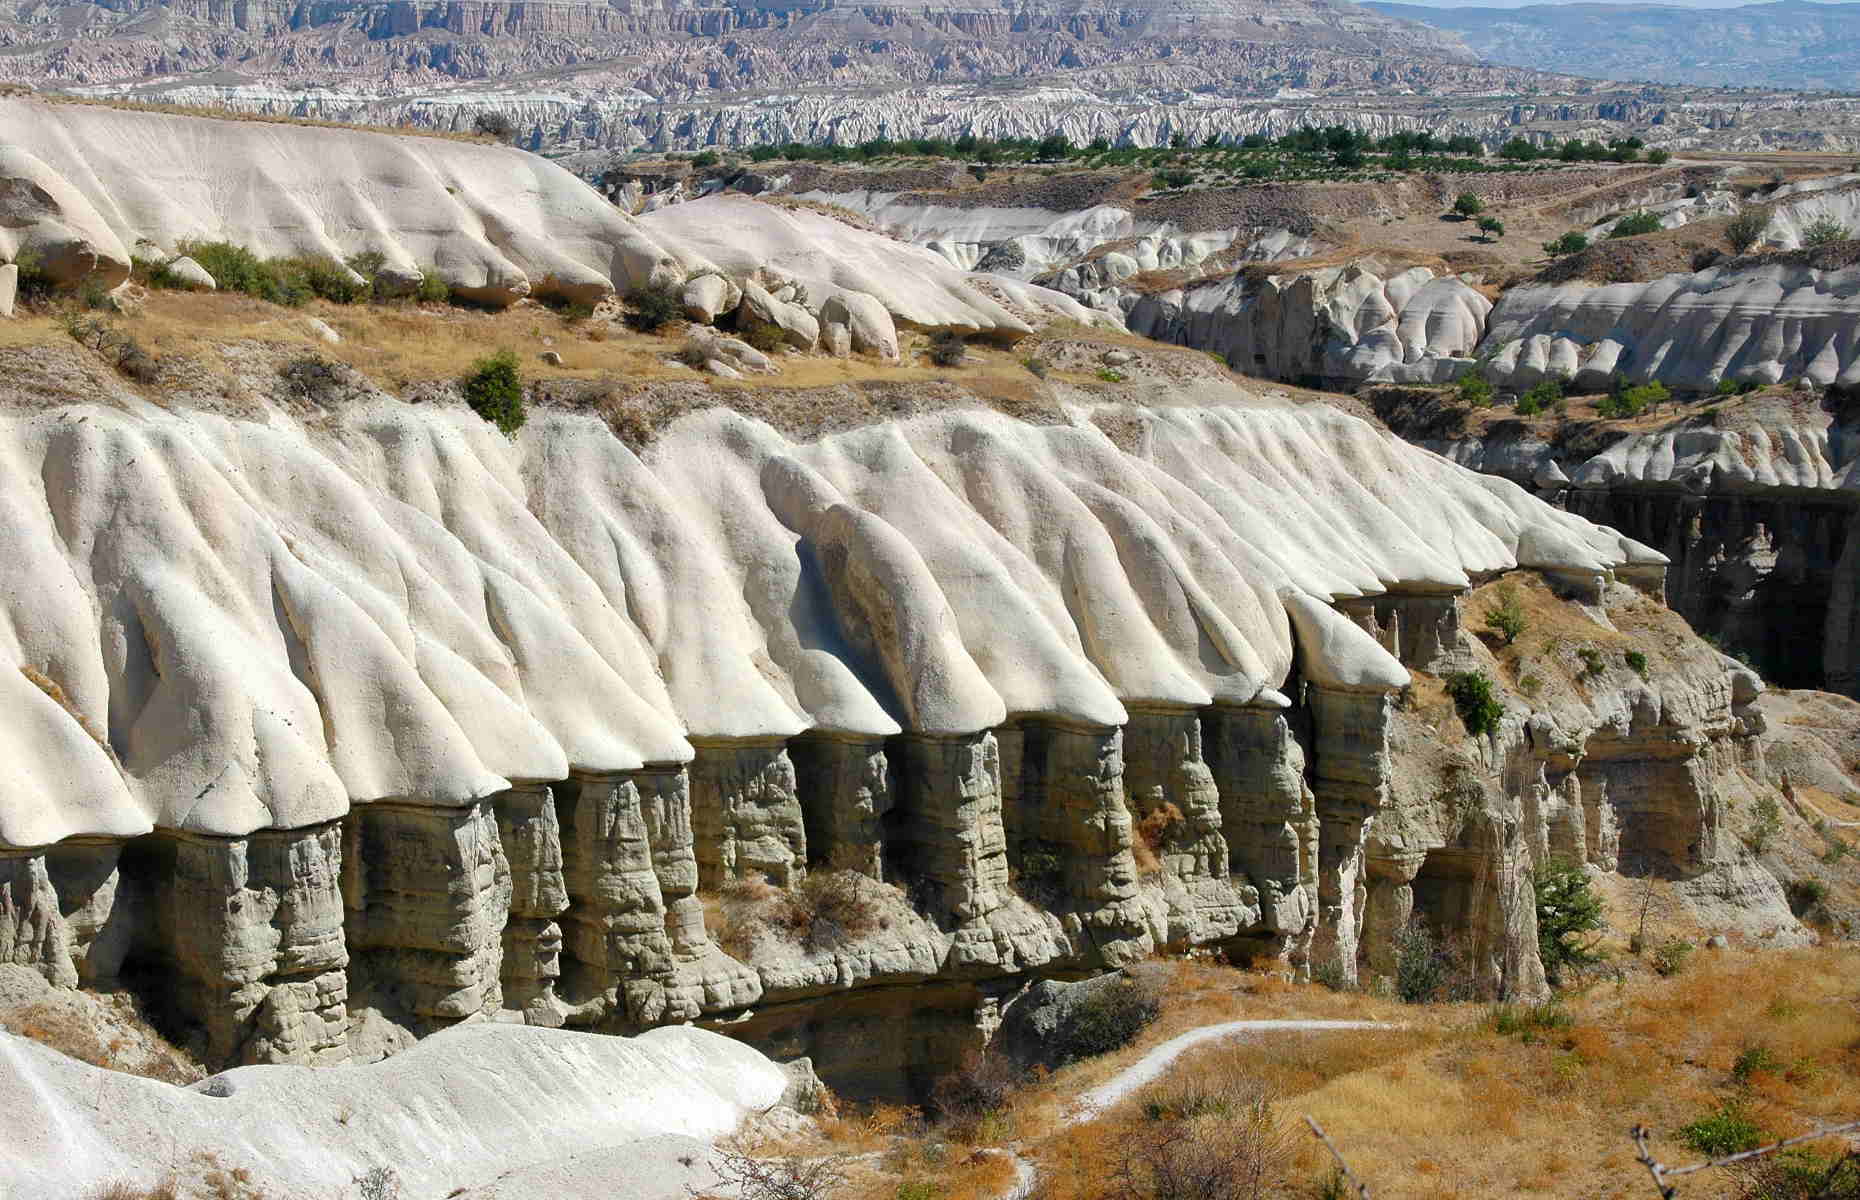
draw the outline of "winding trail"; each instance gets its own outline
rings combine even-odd
[[[1317,1032],[1366,1029],[1397,1030],[1403,1026],[1370,1021],[1299,1019],[1243,1020],[1200,1027],[1181,1034],[1162,1043],[1108,1081],[1083,1094],[1065,1118],[1064,1124],[1076,1124],[1093,1119],[1159,1077],[1178,1056],[1196,1046],[1241,1034],[1280,1032]]]

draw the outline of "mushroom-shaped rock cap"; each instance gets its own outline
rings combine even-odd
[[[1537,468],[1532,479],[1539,488],[1548,488],[1566,486],[1569,482],[1569,477],[1554,459],[1546,458]]]
[[[1733,705],[1742,706],[1754,701],[1766,691],[1766,686],[1761,678],[1752,670],[1740,668],[1730,672],[1730,679]]]
[[[1356,692],[1388,692],[1407,686],[1412,681],[1409,672],[1365,630],[1325,602],[1304,592],[1286,591],[1281,596],[1296,633],[1302,670],[1309,681],[1328,690]]]

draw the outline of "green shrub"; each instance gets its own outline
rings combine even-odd
[[[788,344],[785,331],[776,324],[751,318],[738,328],[738,333],[742,340],[765,354],[771,354],[780,351]]]
[[[1403,926],[1395,938],[1396,969],[1395,992],[1404,1003],[1426,1003],[1442,997],[1450,979],[1452,962],[1423,921],[1416,916]]]
[[[1186,188],[1195,182],[1196,177],[1194,171],[1178,169],[1171,169],[1155,172],[1152,177],[1152,185],[1160,189],[1173,189]]]
[[[942,367],[958,367],[963,364],[967,353],[967,342],[964,336],[952,330],[938,330],[930,337],[928,356],[933,364]]]
[[[1726,226],[1725,233],[1727,242],[1734,252],[1741,254],[1748,252],[1760,239],[1770,223],[1771,215],[1769,209],[1759,206],[1744,207],[1733,216]]]
[[[1757,799],[1754,811],[1755,819],[1744,840],[1752,851],[1759,854],[1763,853],[1781,830],[1782,824],[1780,805],[1774,796],[1766,793]]]
[[[1761,1042],[1742,1049],[1734,1062],[1731,1075],[1738,1084],[1747,1084],[1753,1076],[1759,1073],[1781,1073],[1787,1066],[1776,1054]]]
[[[1491,1009],[1488,1019],[1494,1031],[1502,1036],[1521,1036],[1525,1042],[1535,1042],[1543,1033],[1571,1028],[1574,1022],[1570,1014],[1555,1001],[1538,1004],[1498,1004]]]
[[[1823,864],[1832,865],[1839,863],[1851,853],[1853,849],[1849,843],[1836,839],[1829,839],[1826,850],[1819,858]]]
[[[515,125],[507,115],[491,110],[478,112],[474,119],[474,132],[480,135],[507,142],[513,139],[516,134]]]
[[[1462,192],[1455,199],[1452,211],[1463,218],[1469,219],[1478,215],[1484,210],[1484,202],[1473,192]]]
[[[1492,401],[1493,391],[1491,384],[1485,377],[1475,370],[1461,376],[1456,385],[1458,398],[1461,403],[1473,408],[1482,408],[1489,407]]]
[[[1051,1046],[1061,1063],[1108,1053],[1126,1046],[1161,1013],[1158,991],[1148,983],[1126,979],[1095,988],[1087,995],[1068,1007],[1053,1033]]]
[[[1610,419],[1631,418],[1639,415],[1649,408],[1671,400],[1671,393],[1661,382],[1655,381],[1631,387],[1623,384],[1595,404],[1599,415]]]
[[[1820,880],[1811,878],[1801,878],[1790,881],[1784,889],[1792,913],[1798,917],[1806,915],[1824,904],[1828,894],[1828,886]]]
[[[188,241],[176,247],[182,255],[192,258],[213,278],[220,291],[243,293],[271,303],[287,306],[298,306],[308,301],[313,294],[304,266],[309,260],[286,259],[263,261],[246,248],[229,243]]]
[[[1652,963],[1657,973],[1665,978],[1682,973],[1695,948],[1692,943],[1679,939],[1670,939],[1654,949]]]
[[[634,289],[626,294],[627,313],[625,319],[628,326],[640,332],[650,333],[684,317],[680,294],[670,286],[659,285]]]
[[[1850,239],[1853,235],[1847,227],[1831,216],[1822,216],[1814,220],[1804,227],[1801,234],[1801,243],[1803,247],[1810,248],[1833,244]]]
[[[1601,652],[1593,647],[1582,647],[1577,649],[1576,654],[1583,663],[1583,668],[1579,674],[1579,678],[1586,680],[1599,677],[1605,673],[1606,666]]]
[[[1594,934],[1604,926],[1602,901],[1582,864],[1563,860],[1552,860],[1535,869],[1533,877],[1540,957],[1552,981],[1558,981],[1566,968],[1585,965],[1597,961]]]
[[[188,287],[171,269],[168,260],[142,257],[132,257],[131,278],[146,287],[156,290],[180,289]]]
[[[526,408],[517,355],[508,348],[476,361],[462,383],[463,396],[474,412],[495,425],[506,435],[513,435],[526,421]]]
[[[1545,379],[1534,385],[1520,396],[1515,409],[1520,415],[1533,416],[1553,407],[1565,397],[1560,381],[1553,379]]]
[[[1671,157],[1670,152],[1664,149],[1654,149],[1647,152],[1647,162],[1653,165],[1663,165],[1670,161]]]
[[[1031,373],[1039,378],[1046,378],[1048,371],[1046,365],[1038,359],[1029,357],[1022,360],[1022,365]]]
[[[1352,990],[1342,965],[1334,961],[1326,961],[1311,968],[1311,981],[1334,992],[1340,992]]]
[[[695,155],[691,160],[692,167],[702,170],[715,166],[721,161],[717,153],[710,151],[704,151]]]
[[[1101,381],[1109,383],[1121,383],[1127,381],[1127,376],[1121,372],[1108,367],[1099,369],[1096,377]]]
[[[1521,601],[1514,587],[1508,584],[1497,589],[1498,603],[1494,607],[1487,609],[1484,615],[1487,630],[1502,637],[1505,645],[1510,646],[1526,628],[1528,623]]]
[[[1762,1130],[1748,1116],[1741,1103],[1733,1101],[1725,1104],[1717,1111],[1677,1130],[1678,1137],[1693,1150],[1713,1159],[1752,1149],[1762,1143]]]
[[[1526,674],[1520,678],[1518,684],[1519,690],[1529,697],[1536,697],[1542,690],[1542,679],[1534,674]]]
[[[421,267],[421,279],[414,292],[414,298],[420,303],[448,303],[452,298],[452,288],[439,273],[437,267]]]
[[[1501,219],[1490,216],[1481,216],[1478,220],[1478,228],[1490,240],[1495,240],[1504,236],[1505,227]]]
[[[358,278],[346,265],[330,258],[314,256],[283,260],[267,264],[278,272],[295,276],[312,295],[333,303],[352,304],[372,296],[373,289],[370,281]]]
[[[1446,688],[1468,733],[1478,736],[1497,732],[1504,710],[1493,694],[1491,680],[1482,671],[1450,673],[1446,679]]]
[[[1645,679],[1648,669],[1648,660],[1645,654],[1637,650],[1629,650],[1624,653],[1624,661],[1627,667],[1637,675]]]
[[[1608,235],[1611,239],[1642,235],[1659,231],[1662,223],[1657,215],[1643,210],[1622,216],[1611,226]]]

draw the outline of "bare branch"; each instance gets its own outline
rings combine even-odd
[[[1651,1130],[1638,1124],[1630,1131],[1638,1149],[1636,1160],[1648,1169],[1653,1181],[1663,1200],[1672,1200],[1677,1194],[1677,1188],[1669,1183],[1668,1179],[1708,1169],[1721,1167],[1771,1154],[1787,1148],[1827,1137],[1860,1130],[1860,1120],[1826,1127],[1742,1152],[1681,1167],[1668,1167],[1653,1157],[1649,1145]]]
[[[1354,1187],[1360,1200],[1371,1200],[1371,1194],[1366,1184],[1353,1171],[1337,1147],[1312,1117],[1306,1114],[1303,1118],[1314,1134],[1329,1151],[1346,1180]]]

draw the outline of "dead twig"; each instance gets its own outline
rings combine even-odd
[[[1360,1200],[1371,1200],[1371,1194],[1366,1184],[1352,1170],[1338,1148],[1312,1117],[1305,1115],[1303,1119],[1332,1156],[1345,1179],[1353,1186]]]
[[[1826,1127],[1742,1152],[1681,1167],[1668,1167],[1653,1156],[1649,1146],[1651,1130],[1641,1125],[1634,1126],[1630,1133],[1639,1151],[1635,1160],[1647,1168],[1662,1200],[1673,1200],[1677,1195],[1677,1188],[1666,1181],[1673,1178],[1712,1168],[1718,1168],[1771,1154],[1790,1147],[1827,1137],[1860,1130],[1860,1119],[1839,1125]]]

